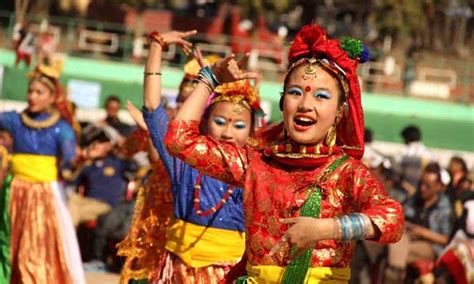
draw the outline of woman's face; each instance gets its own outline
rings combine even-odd
[[[325,137],[329,129],[333,124],[335,120],[338,108],[339,86],[337,80],[319,66],[315,74],[310,76],[305,73],[305,68],[309,65],[303,64],[298,66],[290,73],[285,90],[283,101],[283,116],[285,128],[290,138],[297,143],[306,144],[316,144],[321,142]]]
[[[240,104],[236,104],[225,101],[216,103],[212,106],[206,123],[207,127],[207,134],[220,141],[233,142],[240,146],[244,146],[248,140],[251,130],[251,111]]]
[[[55,97],[51,90],[48,86],[38,80],[34,80],[29,84],[27,97],[28,105],[28,110],[33,113],[38,113],[46,111],[55,101]]]

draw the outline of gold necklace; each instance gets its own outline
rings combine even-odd
[[[54,110],[49,118],[46,119],[42,121],[39,121],[35,120],[28,115],[26,111],[23,111],[20,115],[22,123],[26,125],[27,127],[35,129],[42,129],[51,127],[59,121],[61,117],[59,111],[55,110]]]

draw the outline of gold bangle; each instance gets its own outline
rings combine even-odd
[[[161,76],[162,75],[161,72],[146,72],[145,70],[144,75],[144,76],[155,75]]]

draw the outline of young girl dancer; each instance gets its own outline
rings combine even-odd
[[[253,77],[251,73],[242,71],[242,62],[236,62],[232,56],[200,70],[201,81],[170,124],[168,133],[165,140],[170,154],[180,158],[204,173],[237,186],[243,186],[245,218],[247,238],[246,244],[248,283],[346,283],[351,275],[349,266],[354,246],[354,240],[368,239],[384,243],[396,242],[401,236],[403,225],[403,216],[401,206],[386,194],[380,182],[360,160],[364,149],[363,133],[364,129],[361,95],[356,70],[358,62],[363,59],[365,52],[361,42],[351,39],[340,41],[329,38],[323,29],[316,25],[310,25],[302,28],[294,40],[289,53],[290,65],[284,83],[280,106],[283,111],[283,123],[266,134],[267,148],[261,151],[200,135],[199,128],[202,113],[211,92],[218,84]]]
[[[242,200],[241,188],[231,186],[202,174],[193,168],[170,156],[164,146],[164,136],[168,129],[169,118],[160,102],[161,51],[169,44],[177,44],[182,46],[185,52],[189,52],[190,44],[184,38],[195,32],[173,32],[164,34],[152,33],[150,37],[150,51],[145,70],[144,93],[144,107],[143,114],[151,139],[159,154],[171,179],[174,202],[174,211],[175,219],[168,231],[165,247],[166,251],[162,256],[162,267],[158,271],[158,279],[167,283],[215,283],[222,280],[227,270],[241,258],[245,247]],[[247,143],[254,127],[253,117],[256,112],[260,111],[258,94],[247,80],[223,85],[215,91],[215,95],[210,101],[200,129],[217,141],[228,141],[244,147]]]

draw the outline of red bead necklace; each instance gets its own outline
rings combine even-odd
[[[201,182],[202,176],[203,175],[199,174],[196,180],[194,195],[194,207],[195,213],[199,216],[204,216],[202,217],[208,216],[218,211],[227,201],[232,194],[235,189],[235,186],[229,186],[224,196],[216,205],[209,209],[204,211],[201,210],[200,205],[200,196]]]

